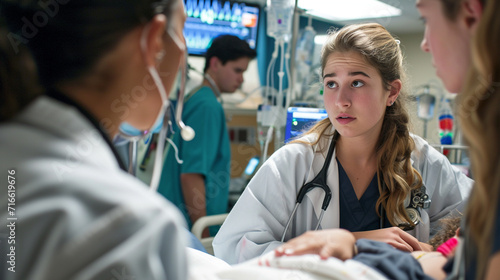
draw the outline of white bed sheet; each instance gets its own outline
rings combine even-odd
[[[268,280],[279,280],[283,279],[292,280],[329,280],[333,279],[344,280],[383,280],[387,279],[377,271],[361,263],[354,260],[341,261],[335,258],[330,258],[326,260],[321,260],[318,255],[311,255],[275,257],[273,252],[237,265],[232,266],[213,256],[188,247],[187,255],[189,263],[189,280],[252,280],[257,279]]]

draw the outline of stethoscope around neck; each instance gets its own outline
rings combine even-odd
[[[332,139],[323,167],[314,179],[304,185],[299,191],[294,208],[288,220],[284,230],[281,238],[281,242],[284,242],[284,239],[291,222],[295,216],[297,209],[307,193],[315,188],[319,187],[324,190],[325,194],[321,208],[322,210],[315,229],[316,230],[318,229],[321,222],[331,200],[332,196],[331,190],[327,184],[327,173],[333,154],[335,147],[339,134],[335,132]]]
[[[327,180],[328,170],[339,135],[338,131],[334,133],[323,167],[314,179],[302,186],[297,196],[294,208],[287,222],[281,238],[281,242],[284,242],[285,237],[292,220],[295,216],[298,208],[307,193],[317,187],[321,188],[325,193],[321,208],[322,210],[316,226],[314,230],[318,230],[324,215],[330,203],[332,196],[331,188],[327,184]],[[431,201],[426,193],[426,188],[423,186],[418,189],[411,191],[408,208],[406,206],[406,211],[413,223],[413,225],[406,223],[402,223],[397,225],[405,231],[414,229],[420,220],[420,214],[417,208],[429,208]],[[385,216],[384,211],[384,207],[380,204],[380,229],[384,228],[384,220]]]
[[[210,85],[210,86],[219,102],[222,102],[221,93],[219,88],[215,82],[209,74],[205,73],[203,75],[204,79],[206,79]]]
[[[221,96],[221,92],[219,88],[213,79],[208,73],[204,73],[199,71],[193,67],[191,65],[187,64],[188,69],[193,71],[201,75],[202,75],[203,79],[206,79],[220,104],[223,104],[223,101]]]

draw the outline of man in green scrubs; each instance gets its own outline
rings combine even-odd
[[[183,141],[177,128],[172,140],[179,149],[179,156],[184,162],[180,165],[176,162],[174,150],[170,146],[165,161],[158,191],[177,206],[183,213],[190,228],[195,221],[203,216],[227,213],[230,176],[230,146],[224,111],[219,101],[221,92],[231,93],[237,90],[243,82],[243,74],[246,70],[250,61],[256,57],[256,52],[244,41],[235,36],[229,35],[223,35],[214,39],[206,54],[203,83],[186,95],[184,102],[183,119],[185,124],[193,128],[196,134],[195,138],[190,141]],[[216,233],[217,228],[211,230],[211,236]],[[208,231],[204,231],[204,236],[208,236]]]

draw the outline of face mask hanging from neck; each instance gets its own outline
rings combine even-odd
[[[150,185],[152,191],[156,191],[157,189],[161,173],[161,169],[163,157],[162,158],[168,128],[170,121],[170,112],[171,104],[168,99],[166,90],[158,72],[155,66],[149,64],[147,69],[160,95],[162,104],[154,123],[148,130],[141,130],[125,122],[120,125],[119,133],[122,138],[135,142],[145,137],[151,133],[159,133],[158,142],[152,177]],[[177,46],[182,53],[179,58],[181,63],[171,92],[176,92],[179,100],[183,100],[185,81],[185,77],[184,56],[186,47],[171,29],[167,29],[167,34]],[[140,43],[142,51],[146,53],[147,47],[146,37],[151,26],[147,25],[143,30]],[[136,162],[135,153],[131,153],[130,157],[131,167],[136,165],[132,162]],[[192,131],[183,134],[190,134],[190,139],[194,138],[194,131],[189,127],[184,126]],[[179,115],[182,115],[182,106],[176,110]],[[184,125],[180,118],[176,123]],[[161,60],[163,55],[157,59]]]
[[[148,72],[153,80],[154,84],[158,91],[160,95],[161,99],[161,106],[154,123],[152,125],[149,129],[143,130],[135,127],[127,122],[123,122],[120,124],[119,131],[120,136],[130,141],[137,141],[143,138],[147,135],[152,132],[156,133],[160,131],[166,111],[170,104],[167,95],[165,88],[161,79],[155,66],[149,64],[147,67]],[[147,25],[143,30],[141,35],[140,42],[141,50],[145,53],[147,49],[146,37],[150,29],[150,25]]]

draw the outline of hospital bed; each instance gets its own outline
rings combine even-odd
[[[225,220],[229,213],[224,213],[224,214],[205,216],[198,219],[193,225],[191,231],[195,237],[199,239],[205,249],[210,255],[214,255],[212,244],[214,237],[210,237],[202,238],[202,234],[204,229],[210,226],[221,225]]]
[[[388,279],[374,269],[354,260],[348,260],[344,262],[335,258],[330,258],[326,260],[321,260],[318,255],[307,255],[276,258],[273,251],[265,255],[237,265],[232,266],[215,257],[191,248],[187,248],[187,255],[190,265],[189,276],[188,280],[252,280],[256,279],[265,280],[297,279],[304,280],[325,280],[329,279],[356,280],[384,280]]]

